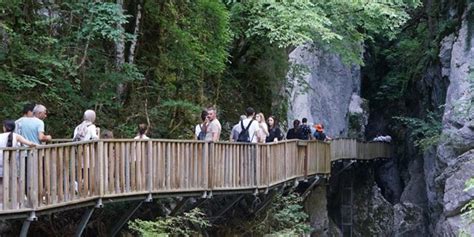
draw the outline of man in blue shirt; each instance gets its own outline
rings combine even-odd
[[[39,104],[34,107],[33,112],[34,116],[22,119],[21,124],[21,135],[28,140],[34,143],[39,144],[42,142],[50,141],[53,138],[49,135],[45,135],[44,123],[43,121],[47,116],[47,111],[45,106]]]

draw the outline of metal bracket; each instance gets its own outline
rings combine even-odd
[[[97,208],[103,208],[103,205],[102,198],[99,198],[96,203],[94,207]]]
[[[27,219],[25,220],[32,221],[37,221],[38,218],[37,217],[35,214],[35,211],[34,211],[30,212],[30,213]]]
[[[153,201],[153,198],[151,193],[149,193],[146,198],[145,201],[146,202],[148,203]]]

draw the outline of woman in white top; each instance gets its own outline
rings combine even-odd
[[[133,139],[148,139],[150,138],[146,136],[146,134],[148,130],[148,128],[146,124],[142,123],[140,125],[139,123],[138,129],[138,133],[136,137]]]
[[[36,146],[36,144],[32,142],[29,141],[20,135],[15,133],[14,134],[15,126],[15,121],[11,120],[5,120],[3,123],[3,133],[0,133],[0,203],[3,203],[3,152],[1,148],[4,147],[18,147],[19,143],[32,147]]]
[[[265,121],[265,117],[264,117],[263,113],[258,113],[256,116],[256,121],[257,121],[259,126],[259,130],[257,132],[257,137],[258,143],[265,143],[266,141],[266,137],[269,135],[268,126]]]
[[[74,131],[73,141],[83,141],[99,139],[96,126],[94,124],[96,117],[96,113],[92,110],[86,110],[84,113],[83,122],[76,127]]]

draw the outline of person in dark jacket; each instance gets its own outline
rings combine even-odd
[[[293,123],[293,128],[289,130],[287,134],[286,139],[298,139],[299,132],[299,128],[300,122],[299,120],[294,120]]]
[[[267,121],[269,129],[269,134],[266,138],[266,143],[273,142],[275,142],[283,139],[283,135],[278,125],[278,122],[274,116],[270,116]]]
[[[307,123],[307,118],[303,118],[301,122],[302,122],[300,126],[299,127],[299,131],[298,138],[302,140],[310,140],[311,138],[311,130],[308,124]]]

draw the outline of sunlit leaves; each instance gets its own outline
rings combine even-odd
[[[372,34],[377,34],[392,38],[397,34],[398,30],[409,18],[407,11],[420,5],[420,1],[341,1],[337,0],[319,1],[304,0],[300,1],[273,1],[256,1],[228,2],[232,7],[234,22],[237,27],[236,32],[243,32],[247,38],[255,36],[267,38],[269,43],[285,48],[291,46],[296,46],[312,42],[340,54],[346,62],[353,62],[362,64],[361,55],[362,48],[361,44],[366,40],[371,39]]]
[[[73,12],[81,15],[84,19],[84,21],[80,31],[79,37],[85,39],[93,39],[100,37],[113,41],[118,41],[121,37],[126,36],[130,39],[131,35],[125,33],[123,28],[117,26],[127,23],[130,16],[124,14],[120,5],[114,3],[104,2],[86,2],[88,3],[81,2],[76,5]]]

